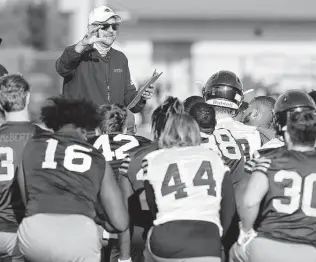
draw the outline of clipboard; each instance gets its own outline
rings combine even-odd
[[[147,81],[138,91],[138,93],[130,103],[127,107],[127,109],[130,109],[134,107],[140,100],[142,95],[146,89],[147,88],[151,85],[155,83],[162,74],[164,72],[159,73],[155,72],[157,71],[155,70],[151,78],[147,80]]]

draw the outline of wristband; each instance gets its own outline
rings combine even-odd
[[[118,258],[118,262],[132,262],[132,259],[130,258],[126,260],[122,260]]]
[[[239,238],[238,236],[237,244],[241,246],[241,245],[245,245],[249,243],[251,240],[257,236],[257,233],[252,229],[247,232],[245,232],[241,229],[240,228]]]
[[[110,238],[110,236],[111,234],[105,230],[103,230],[102,235],[102,239],[105,240],[109,240]]]

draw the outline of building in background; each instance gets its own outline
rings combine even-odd
[[[196,81],[205,82],[210,75],[220,69],[232,70],[247,80],[245,88],[259,87],[257,92],[275,94],[289,88],[299,88],[312,89],[316,83],[315,67],[316,51],[316,2],[312,0],[271,0],[261,1],[245,0],[233,1],[197,0],[193,1],[175,0],[161,0],[157,2],[143,0],[23,0],[23,4],[29,3],[38,4],[44,3],[47,7],[46,42],[46,50],[38,52],[22,41],[16,46],[12,43],[24,35],[26,31],[22,13],[8,14],[7,6],[17,4],[21,11],[22,2],[18,0],[0,0],[0,20],[1,34],[5,35],[3,45],[0,49],[0,63],[6,64],[10,71],[19,71],[26,74],[45,74],[52,78],[51,83],[59,90],[60,80],[54,71],[54,62],[65,46],[79,41],[86,32],[88,14],[96,6],[105,4],[120,12],[125,19],[121,26],[116,46],[128,56],[132,75],[135,83],[140,83],[147,79],[155,69],[165,72],[159,80],[160,91],[157,102],[169,93],[184,98],[193,94],[200,94],[201,84],[197,85]]]

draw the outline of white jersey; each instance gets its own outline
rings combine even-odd
[[[216,129],[223,128],[225,128],[229,130],[237,141],[241,144],[244,151],[244,153],[246,160],[249,160],[258,149],[260,149],[261,145],[261,140],[259,131],[255,127],[247,125],[246,125],[238,121],[233,120],[233,118],[229,117],[225,117],[227,118],[218,119],[217,122]]]
[[[261,147],[261,149],[276,148],[278,148],[284,146],[284,142],[282,141],[278,138],[275,138],[266,143]]]
[[[217,153],[201,146],[195,147],[188,147],[165,149],[158,150],[151,153],[146,156],[143,161],[143,180],[148,180],[152,186],[154,191],[156,204],[158,208],[157,216],[154,225],[157,225],[172,221],[181,220],[190,220],[207,221],[217,225],[222,235],[222,228],[219,213],[220,209],[222,184],[225,173],[229,170]]]

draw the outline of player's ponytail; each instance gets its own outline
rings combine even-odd
[[[113,104],[109,105],[105,104],[106,105],[102,105],[98,108],[100,109],[100,113],[103,119],[100,125],[101,134],[102,133],[108,134],[115,133],[122,133],[125,126],[127,115],[127,108],[119,104]]]
[[[183,105],[178,98],[170,96],[165,99],[163,103],[155,109],[152,115],[152,129],[154,136],[155,139],[158,139],[160,136],[165,127],[168,118],[177,113],[183,113],[184,109]]]
[[[293,144],[299,144],[308,146],[312,146],[315,144],[316,134],[316,118],[315,111],[311,110],[305,110],[299,112],[295,111],[288,114],[287,127],[287,131],[290,137]]]
[[[159,139],[159,148],[185,147],[190,146],[198,146],[201,142],[200,131],[199,127],[197,123],[192,116],[185,113],[183,114],[175,114],[168,119],[166,123],[165,127]]]

